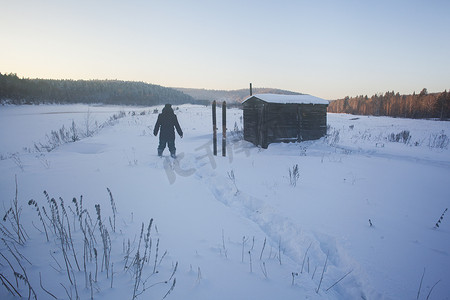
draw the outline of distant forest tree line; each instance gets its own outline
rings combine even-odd
[[[349,97],[342,99],[331,101],[327,112],[340,113],[345,113],[361,115],[388,116],[393,117],[416,118],[437,118],[441,120],[450,120],[450,93],[446,91],[439,93],[429,93],[425,87],[419,94],[414,93],[411,95],[402,95],[393,91],[382,94],[377,94],[370,97],[365,96]]]
[[[136,82],[113,80],[62,80],[40,79],[33,79],[19,78],[15,73],[5,74],[0,73],[0,101],[15,104],[65,103],[98,103],[120,105],[139,105],[146,106],[157,105],[167,103],[175,104],[192,103],[197,102],[194,98],[177,90],[156,85],[149,84],[142,82]]]

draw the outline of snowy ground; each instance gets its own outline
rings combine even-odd
[[[156,120],[155,108],[93,107],[83,105],[49,106],[0,106],[0,194],[6,220],[2,221],[3,242],[0,246],[0,278],[8,287],[8,282],[25,298],[30,291],[26,280],[40,299],[64,298],[97,299],[132,299],[135,289],[141,299],[212,299],[417,299],[450,299],[450,213],[445,214],[438,229],[433,227],[450,203],[450,152],[448,142],[450,122],[328,114],[330,136],[326,139],[296,144],[271,144],[268,149],[261,149],[235,138],[230,141],[226,157],[211,155],[211,108],[188,105],[180,106],[176,112],[184,132],[184,139],[177,138],[178,160],[156,157],[157,138],[151,134]],[[60,145],[50,152],[36,152],[35,143],[45,144],[51,131],[70,127],[73,120],[79,132],[92,131],[92,136]],[[51,206],[43,192],[55,199],[64,233],[53,232]],[[16,198],[17,177],[17,205],[22,226],[28,236],[19,242],[14,229],[14,202]],[[231,108],[228,112],[229,138],[234,125],[242,127],[242,111]],[[34,206],[28,204],[29,199],[34,199],[42,211],[45,207],[48,217],[42,216],[49,235],[48,243],[43,225]],[[0,299],[13,299],[14,288],[1,286]],[[85,227],[92,229],[91,241],[86,244],[79,219]],[[153,220],[147,254],[144,240],[151,218]],[[73,198],[88,211],[79,218]],[[291,183],[290,173],[297,164],[299,177]],[[97,219],[96,203],[101,207],[101,226]],[[120,111],[127,111],[123,118],[110,118]],[[61,247],[61,236],[67,236],[70,227],[70,237]],[[104,245],[100,229],[110,238]],[[106,271],[105,244],[110,262]],[[145,235],[139,244],[142,224]],[[112,202],[107,187],[112,191]],[[113,203],[118,210],[113,214]]]

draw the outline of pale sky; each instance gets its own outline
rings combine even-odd
[[[164,86],[229,90],[247,88],[251,81],[254,88],[265,87],[285,89],[330,99],[392,91],[408,94],[427,88],[429,92],[439,92],[450,88],[450,0],[355,0],[351,1],[293,0],[211,0],[207,1],[173,0],[73,0],[0,0],[0,73],[17,73],[18,77],[57,79],[112,79],[140,81]]]

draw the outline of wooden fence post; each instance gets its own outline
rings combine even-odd
[[[222,106],[222,156],[226,156],[226,118],[226,101],[223,101]]]
[[[216,157],[217,155],[217,128],[216,109],[216,101],[214,100],[212,104],[212,112],[213,130],[213,153]]]

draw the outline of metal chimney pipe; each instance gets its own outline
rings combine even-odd
[[[250,96],[252,96],[252,83],[250,83]]]

